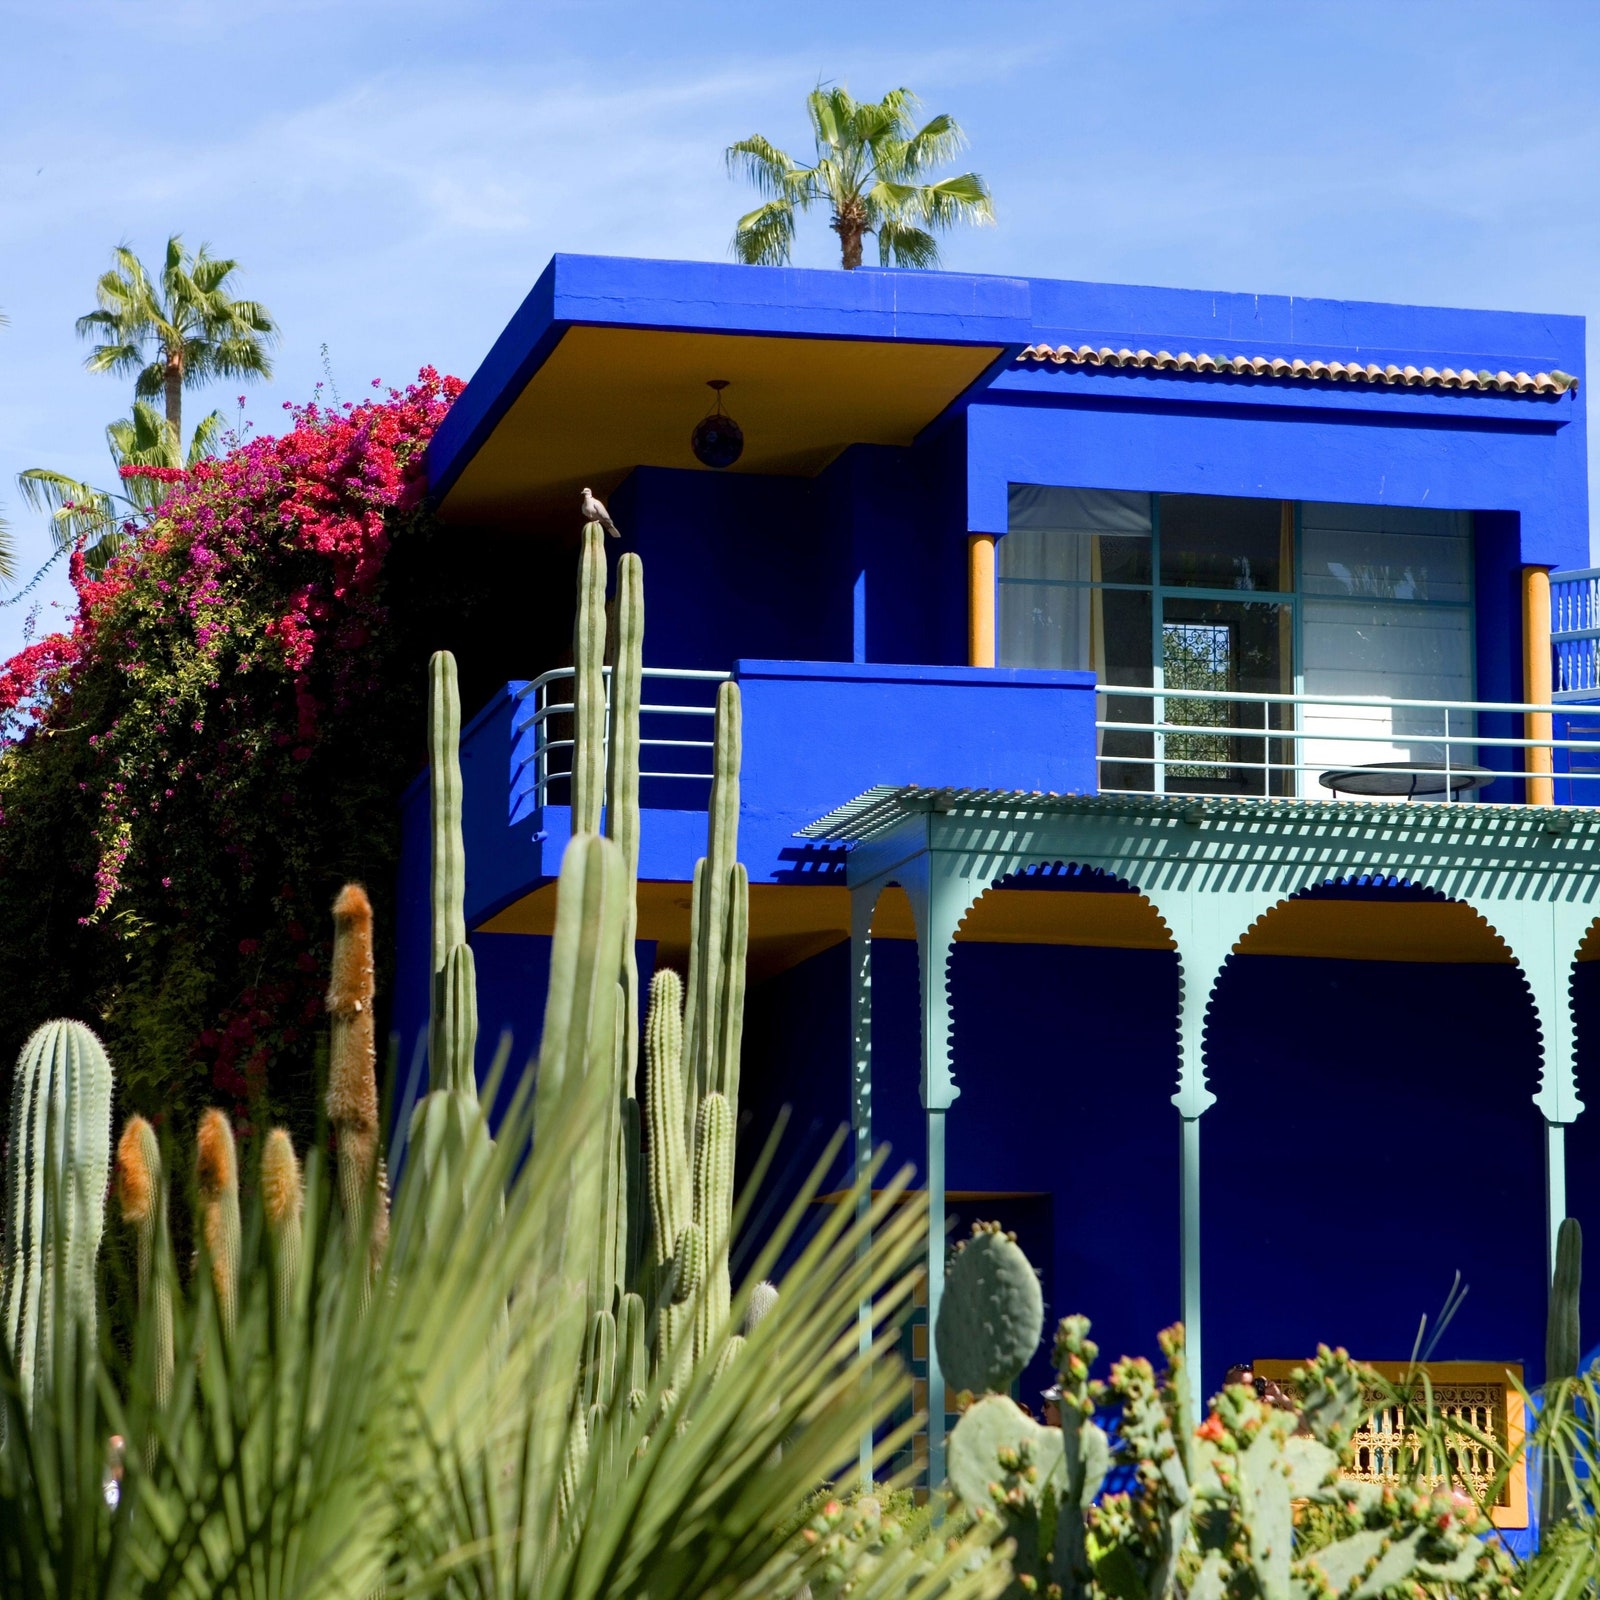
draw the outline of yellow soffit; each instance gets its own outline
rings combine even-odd
[[[1510,951],[1476,912],[1461,903],[1313,900],[1291,900],[1278,905],[1235,946],[1236,954],[1440,964],[1510,964]],[[992,890],[980,898],[958,930],[957,941],[1161,950],[1174,948],[1166,927],[1146,900],[1135,894]],[[795,964],[849,937],[849,895],[842,886],[751,885],[750,938],[752,976],[765,976]],[[688,884],[645,881],[639,884],[639,938],[659,943],[668,962],[687,947],[690,903]],[[556,886],[553,882],[513,903],[479,927],[479,932],[549,935],[554,927]],[[892,886],[879,897],[872,925],[874,938],[908,940],[915,938],[910,905],[902,889]],[[1600,956],[1599,928],[1592,948],[1587,943],[1579,959]]]
[[[704,470],[689,449],[693,427],[715,404],[707,380],[728,379],[723,405],[744,431],[745,452],[729,473],[813,475],[852,442],[906,446],[1000,355],[1004,347],[720,334],[582,326],[569,329],[476,453],[447,495],[442,509],[448,520],[498,521],[572,504],[585,484],[605,495],[636,465]]]

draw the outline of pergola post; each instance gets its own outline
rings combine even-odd
[[[875,885],[851,889],[851,997],[852,1043],[851,1076],[852,1176],[856,1189],[857,1225],[864,1223],[870,1211],[871,1195],[866,1183],[872,1160],[872,1064],[871,923],[879,888]],[[859,1348],[864,1357],[871,1352],[873,1336],[872,1299],[864,1297],[858,1307]],[[872,1480],[873,1434],[869,1425],[863,1429],[860,1446],[860,1471],[863,1488],[869,1487]],[[864,1256],[870,1249],[870,1239],[864,1234],[857,1249]]]
[[[928,1485],[935,1489],[945,1478],[945,1393],[935,1334],[943,1288],[946,1241],[945,1154],[946,1113],[959,1092],[954,1082],[951,1061],[951,1011],[947,975],[949,957],[959,922],[984,884],[973,887],[963,867],[943,859],[935,870],[926,851],[897,874],[912,906],[918,942],[922,1041],[922,1096],[926,1117],[925,1161],[928,1213],[927,1272],[928,1363]]]

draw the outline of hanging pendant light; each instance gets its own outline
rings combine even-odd
[[[729,380],[708,380],[708,385],[716,394],[716,408],[697,424],[691,438],[692,451],[698,461],[711,468],[722,469],[732,465],[740,458],[744,445],[742,429],[722,409],[722,391],[729,386]]]

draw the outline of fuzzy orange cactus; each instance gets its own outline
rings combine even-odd
[[[265,1222],[272,1249],[275,1305],[281,1321],[291,1317],[301,1258],[304,1191],[300,1165],[288,1133],[282,1128],[271,1129],[261,1151],[260,1184]]]
[[[197,1141],[197,1184],[202,1208],[201,1233],[210,1263],[223,1327],[230,1337],[236,1327],[241,1243],[237,1158],[232,1127],[224,1111],[212,1107],[201,1117]]]
[[[174,1342],[170,1242],[167,1236],[166,1191],[159,1144],[151,1124],[137,1113],[129,1118],[118,1143],[116,1154],[116,1191],[123,1220],[135,1230],[138,1299],[143,1316],[148,1319],[151,1358],[154,1364],[153,1387],[158,1402],[164,1404],[170,1395],[174,1361]]]
[[[146,1119],[134,1113],[128,1120],[118,1143],[116,1157],[117,1195],[124,1222],[139,1228],[153,1218],[155,1204],[155,1189],[159,1179],[159,1154],[153,1129]]]
[[[351,1242],[357,1242],[370,1203],[373,1207],[369,1247],[376,1262],[387,1236],[387,1198],[378,1156],[378,1106],[374,1014],[375,980],[372,906],[364,888],[352,882],[343,887],[333,905],[334,938],[330,980],[325,1002],[330,1016],[329,1069],[325,1108],[336,1134],[340,1197]]]

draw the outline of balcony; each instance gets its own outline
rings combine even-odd
[[[1528,775],[1553,774],[1556,804],[1600,804],[1600,709],[1513,703],[1104,686],[1097,690],[1096,753],[1099,788],[1105,792],[1248,796],[1307,800],[1362,793],[1363,780],[1380,782],[1390,796],[1511,802],[1523,799]],[[1525,718],[1545,715],[1552,720],[1548,736],[1529,736]]]

